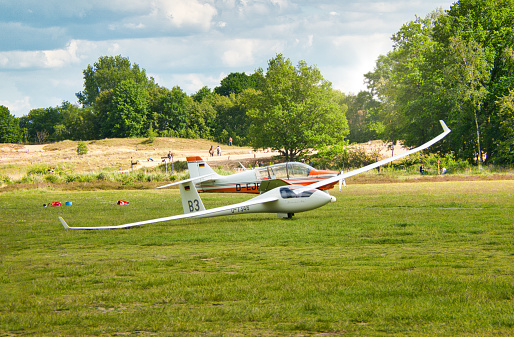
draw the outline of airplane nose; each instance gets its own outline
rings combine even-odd
[[[335,196],[331,196],[331,202],[336,202],[336,197]]]

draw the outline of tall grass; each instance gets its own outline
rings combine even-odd
[[[514,245],[513,198],[514,180],[494,181],[351,185],[341,193],[331,191],[339,200],[314,211],[297,214],[289,221],[276,218],[274,214],[251,214],[240,216],[170,222],[123,230],[101,231],[65,231],[56,219],[61,215],[73,226],[112,225],[181,213],[181,202],[177,190],[57,192],[50,188],[0,193],[0,206],[4,213],[0,220],[0,334],[49,336],[64,335],[265,336],[345,335],[352,336],[495,336],[511,334],[514,328]],[[207,208],[247,200],[248,196],[232,194],[201,194]],[[43,208],[42,203],[72,200],[74,206]],[[115,206],[118,199],[129,200],[129,206]]]
[[[19,180],[1,179],[5,183],[17,183],[24,184],[29,183],[38,184],[43,182],[56,184],[61,183],[66,183],[79,182],[83,183],[96,182],[117,182],[127,186],[139,182],[154,182],[173,181],[178,179],[182,179],[188,174],[183,171],[177,171],[171,172],[171,168],[166,174],[163,165],[153,169],[146,168],[133,171],[123,172],[115,171],[111,169],[106,169],[99,172],[74,172],[73,168],[68,165],[60,164],[54,167],[47,164],[30,165],[27,169],[27,174]],[[184,167],[178,163],[177,167]],[[53,173],[49,172],[53,169]]]

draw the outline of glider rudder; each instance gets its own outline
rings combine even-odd
[[[191,157],[186,157],[190,178],[195,178],[201,176],[212,174],[216,174],[217,175],[215,171],[199,156],[195,156]]]
[[[184,214],[187,214],[205,210],[203,203],[196,189],[193,181],[188,181],[179,184],[179,186],[181,197]]]

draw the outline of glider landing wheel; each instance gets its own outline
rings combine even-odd
[[[287,219],[292,219],[292,218],[294,215],[294,213],[287,213]]]

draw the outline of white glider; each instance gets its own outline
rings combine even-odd
[[[194,178],[179,182],[182,203],[184,214],[113,226],[79,227],[70,227],[61,216],[59,220],[66,229],[81,229],[85,230],[106,229],[117,229],[133,227],[147,224],[189,218],[201,218],[250,213],[277,213],[278,217],[290,218],[296,213],[312,210],[320,207],[330,202],[335,202],[336,198],[330,195],[325,191],[319,190],[324,186],[342,181],[346,178],[365,172],[427,148],[444,138],[451,131],[442,120],[440,122],[443,128],[443,133],[426,143],[420,146],[405,152],[358,169],[305,186],[288,185],[276,187],[247,201],[231,205],[206,210],[195,187]]]

